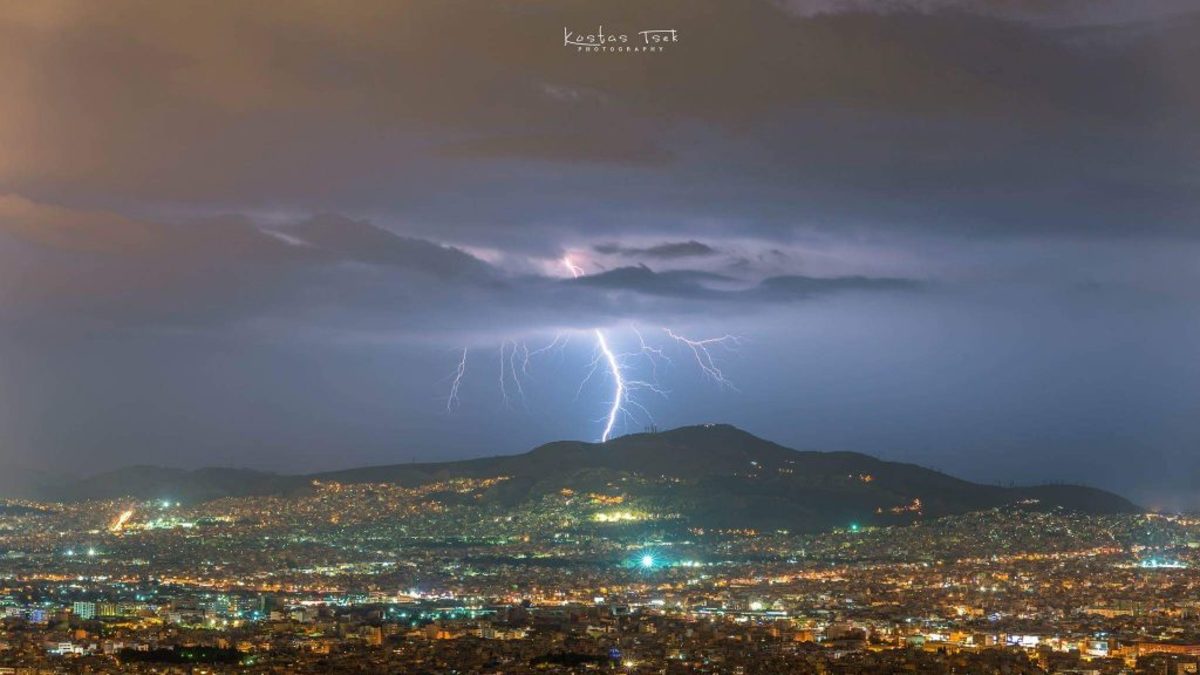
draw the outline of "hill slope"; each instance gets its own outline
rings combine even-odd
[[[1060,507],[1092,513],[1135,512],[1137,507],[1120,496],[1094,488],[1055,485],[1009,488],[977,484],[911,464],[888,462],[858,453],[796,451],[762,439],[729,425],[702,425],[658,433],[628,435],[603,444],[564,441],[544,445],[526,453],[453,462],[379,466],[300,476],[282,476],[259,472],[213,469],[188,472],[144,467],[95,477],[69,487],[58,499],[110,498],[127,495],[143,498],[171,498],[196,501],[220,497],[292,492],[306,489],[312,481],[379,482],[418,485],[451,478],[509,476],[486,496],[500,503],[514,504],[562,489],[606,493],[618,491],[637,497],[656,499],[684,514],[691,522],[708,527],[752,527],[763,529],[815,530],[851,523],[888,523],[974,511],[1021,501],[1033,508]]]

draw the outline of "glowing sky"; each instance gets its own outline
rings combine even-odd
[[[509,452],[559,438],[596,439],[609,413],[614,383],[590,372],[599,328],[617,355],[659,349],[664,359],[632,358],[633,377],[661,388],[639,392],[645,418],[621,420],[616,431],[722,420],[796,448],[858,450],[987,481],[1077,480],[1116,489],[1145,504],[1185,504],[1200,473],[1200,226],[1200,114],[1200,13],[1182,1],[940,2],[625,0],[504,3],[433,1],[367,3],[7,3],[0,14],[0,419],[0,490],[36,471],[82,473],[120,464],[236,465],[292,471]],[[562,30],[676,28],[681,42],[658,54],[578,54],[562,46]],[[717,352],[722,387],[666,329],[694,339],[737,335],[737,348]],[[551,343],[563,339],[505,377],[502,363]],[[577,280],[561,266],[567,254],[583,273]],[[464,376],[447,405],[465,348]]]

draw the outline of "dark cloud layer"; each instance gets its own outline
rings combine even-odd
[[[461,331],[526,330],[552,324],[567,325],[692,314],[736,300],[751,303],[738,311],[752,311],[755,306],[848,289],[873,290],[904,287],[901,279],[771,277],[752,283],[701,270],[676,269],[658,272],[644,265],[614,269],[578,278],[512,274],[457,248],[390,232],[364,221],[326,214],[266,228],[233,216],[175,225],[137,221],[102,212],[79,212],[8,197],[0,205],[0,244],[24,244],[18,264],[0,269],[4,289],[0,308],[27,321],[83,315],[139,323],[217,328],[266,316],[295,323],[299,331],[323,313],[347,333],[387,329],[410,333],[445,329]],[[664,305],[660,300],[692,301],[690,305]]]
[[[548,231],[633,233],[651,219],[684,234],[697,220],[735,219],[777,239],[832,219],[849,219],[865,227],[989,235],[1055,231],[1070,235],[1113,235],[1130,230],[1194,236],[1197,210],[1191,167],[1200,145],[1194,122],[1200,94],[1189,65],[1197,61],[1198,16],[1175,3],[1147,3],[1139,11],[1111,3],[1006,3],[690,2],[471,3],[454,1],[360,4],[352,11],[315,3],[269,3],[217,8],[200,2],[129,6],[128,13],[87,3],[49,3],[7,9],[0,18],[0,72],[10,87],[0,118],[0,188],[52,203],[104,203],[122,210],[150,205],[243,211],[285,206],[309,212],[378,213],[416,233],[492,245],[537,247]],[[628,32],[645,25],[672,25],[684,42],[662,54],[621,58],[573,53],[561,45],[561,30],[600,26]]]
[[[645,247],[622,246],[616,243],[607,243],[594,246],[594,250],[602,254],[667,259],[710,256],[719,254],[717,250],[706,244],[693,240],[677,242],[667,242]]]

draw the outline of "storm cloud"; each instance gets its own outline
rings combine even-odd
[[[615,243],[600,244],[593,247],[597,252],[610,255],[614,254],[626,256],[671,259],[676,258],[699,257],[717,255],[718,251],[706,244],[693,240],[678,242],[667,242],[644,247],[623,246]]]

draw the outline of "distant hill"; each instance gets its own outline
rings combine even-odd
[[[769,442],[729,425],[705,425],[621,437],[604,444],[565,441],[546,444],[524,454],[450,462],[378,466],[300,476],[227,469],[188,471],[142,467],[107,473],[66,487],[53,497],[63,501],[127,496],[198,501],[227,496],[292,493],[310,488],[312,481],[377,482],[417,485],[458,477],[510,476],[487,495],[488,499],[513,504],[564,488],[605,492],[618,485],[625,493],[668,500],[693,522],[707,527],[751,527],[766,529],[818,530],[853,523],[891,523],[967,512],[1020,502],[1031,508],[1063,508],[1091,513],[1137,512],[1139,508],[1120,496],[1094,488],[1065,485],[1008,488],[974,483],[912,464],[889,462],[858,453],[797,451]]]
[[[70,484],[78,479],[78,475],[69,477],[64,475],[17,465],[5,464],[0,470],[0,498],[7,499],[35,499],[43,495],[54,485]]]

